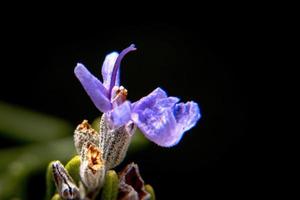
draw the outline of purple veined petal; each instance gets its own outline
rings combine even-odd
[[[133,110],[131,116],[132,120],[139,128],[148,139],[152,141],[161,146],[170,147],[176,145],[181,139],[185,132],[194,126],[200,118],[200,113],[198,105],[194,102],[183,103],[175,104],[180,100],[175,97],[167,97],[167,95],[162,89],[158,88],[145,97],[133,104]]]
[[[102,112],[106,112],[112,109],[112,106],[108,98],[108,93],[106,89],[101,82],[88,71],[82,64],[78,63],[74,70],[74,72],[76,76],[77,77],[87,93],[90,97],[96,107]]]
[[[149,109],[145,109],[147,110],[136,112],[137,113],[132,113],[132,119],[145,136],[147,138],[160,146],[166,147],[170,147],[173,146],[179,142],[182,136],[181,132],[177,130],[176,123],[176,121],[173,114],[171,109],[167,109],[162,113],[157,113],[154,111]]]
[[[111,79],[114,67],[114,66],[119,55],[117,52],[112,52],[106,56],[102,66],[102,70],[101,71],[103,79],[103,84],[107,90],[109,90]],[[119,86],[120,82],[120,70],[118,69],[117,71],[115,83],[116,86]]]
[[[131,120],[131,103],[129,101],[125,101],[125,102],[118,106],[113,109],[109,114],[110,118],[112,122],[116,129],[117,128],[121,126],[124,125],[129,121]]]
[[[120,67],[121,61],[125,55],[131,51],[137,50],[136,49],[134,44],[131,44],[130,46],[123,50],[122,51],[117,58],[114,66],[113,69],[112,73],[111,78],[110,86],[108,91],[109,99],[111,98],[111,92],[114,86],[116,85],[117,73],[118,72]]]
[[[163,110],[168,108],[172,108],[177,102],[179,102],[180,99],[176,97],[168,97],[166,98],[160,99],[156,102],[155,107],[159,109],[158,111],[159,113],[159,110]]]
[[[183,132],[184,132],[190,129],[194,126],[195,126],[197,122],[201,117],[200,110],[198,104],[192,101],[190,102],[184,103],[180,103],[175,106],[174,110],[175,120],[176,118],[178,128],[181,128]]]
[[[158,100],[167,98],[167,95],[165,91],[160,88],[156,88],[155,90],[150,93],[150,94],[145,97],[141,98],[139,101],[135,102],[132,106],[133,106],[133,110],[136,111],[141,110],[145,110],[146,108],[153,107],[156,103]]]

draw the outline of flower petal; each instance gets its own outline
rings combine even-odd
[[[102,66],[102,70],[103,84],[107,90],[109,90],[111,79],[114,67],[114,66],[119,55],[117,52],[113,52],[109,54],[108,54],[105,59]],[[120,72],[119,68],[117,71],[115,83],[116,86],[119,86],[120,82]]]
[[[107,90],[100,81],[89,72],[82,64],[78,63],[74,71],[76,76],[79,80],[87,93],[90,97],[94,104],[101,112],[105,112],[110,111],[112,107],[110,102],[107,96]]]
[[[131,103],[129,101],[125,101],[125,102],[118,106],[113,109],[110,113],[110,118],[112,122],[115,127],[116,128],[120,127],[124,125],[130,120],[131,120]]]
[[[172,146],[178,141],[178,132],[176,129],[176,121],[173,114],[170,109],[168,109],[161,113],[158,113],[153,110],[149,109],[145,109],[147,110],[132,113],[132,119],[145,136],[146,137],[150,140],[161,146],[167,147]],[[180,136],[179,140],[182,137]]]
[[[180,103],[175,106],[174,110],[174,114],[179,127],[181,127],[183,132],[184,132],[190,129],[194,126],[195,126],[197,122],[201,117],[200,110],[198,104],[194,102],[188,102],[186,103]]]
[[[139,110],[144,110],[149,107],[153,107],[159,99],[164,99],[168,96],[167,95],[161,88],[156,88],[155,90],[150,93],[150,94],[145,97],[142,98],[138,101],[133,104],[133,106],[134,110],[138,111]]]
[[[158,88],[151,93],[137,102],[133,106],[133,111],[131,117],[133,121],[148,139],[152,141],[161,146],[168,147],[172,146],[178,143],[182,137],[185,131],[186,131],[193,127],[200,118],[200,114],[198,105],[194,102],[183,103],[175,104],[180,100],[175,97],[167,97],[166,93],[162,89]]]
[[[179,98],[175,97],[169,97],[161,99],[156,102],[155,107],[158,108],[158,111],[169,108],[172,108],[178,101],[179,103]]]
[[[174,137],[175,139],[177,134],[176,127],[176,120],[172,112],[172,107],[174,107],[174,104],[180,100],[175,97],[170,97],[168,98],[166,93],[161,88],[157,88],[152,92],[138,101],[133,105],[132,119],[134,122],[149,140],[150,140],[161,146],[172,146],[174,142]]]

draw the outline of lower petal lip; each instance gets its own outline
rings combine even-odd
[[[132,113],[131,118],[133,121],[147,138],[160,146],[169,147],[176,145],[181,139],[185,132],[194,127],[200,118],[200,112],[198,104],[194,102],[181,103],[177,103],[180,99],[173,97],[168,97],[164,91],[158,88],[155,90],[145,97],[144,97],[134,104]]]

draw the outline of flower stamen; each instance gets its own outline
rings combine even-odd
[[[117,106],[121,104],[126,101],[128,93],[127,88],[126,90],[123,86],[117,87],[119,86],[115,86],[113,89],[112,94],[113,92],[113,98],[112,102],[113,106]]]
[[[131,44],[131,45],[122,51],[117,58],[117,59],[114,66],[111,78],[110,86],[108,91],[109,99],[111,98],[111,94],[112,90],[115,85],[116,78],[117,72],[120,66],[121,62],[121,61],[125,55],[131,51],[137,50],[136,49],[134,44]]]

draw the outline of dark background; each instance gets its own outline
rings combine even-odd
[[[121,72],[121,82],[129,91],[129,99],[133,102],[148,94],[158,86],[166,90],[169,95],[180,97],[184,101],[192,100],[199,103],[201,109],[202,117],[196,127],[187,133],[178,145],[172,148],[163,148],[153,145],[147,150],[126,158],[121,167],[132,161],[138,164],[145,181],[153,186],[159,199],[177,199],[189,196],[199,199],[205,196],[214,197],[247,197],[260,190],[257,178],[259,162],[259,148],[249,129],[249,98],[252,89],[253,67],[250,62],[256,55],[254,44],[254,34],[249,27],[250,21],[237,15],[208,15],[204,18],[196,14],[189,17],[150,17],[144,20],[133,14],[129,17],[93,16],[96,21],[80,20],[80,12],[74,12],[76,19],[70,17],[63,20],[58,17],[50,17],[40,22],[37,15],[29,19],[21,19],[6,23],[2,29],[1,44],[2,51],[1,58],[0,100],[20,105],[69,120],[75,126],[83,119],[93,120],[99,113],[86,94],[74,75],[73,70],[77,62],[81,62],[94,74],[100,77],[101,68],[105,55],[115,50],[119,51],[132,43],[136,44],[138,50],[126,56],[122,63]],[[37,186],[41,192],[33,194],[32,198],[39,199],[43,192],[43,174],[34,178],[39,184],[29,187],[29,191],[36,190]]]

